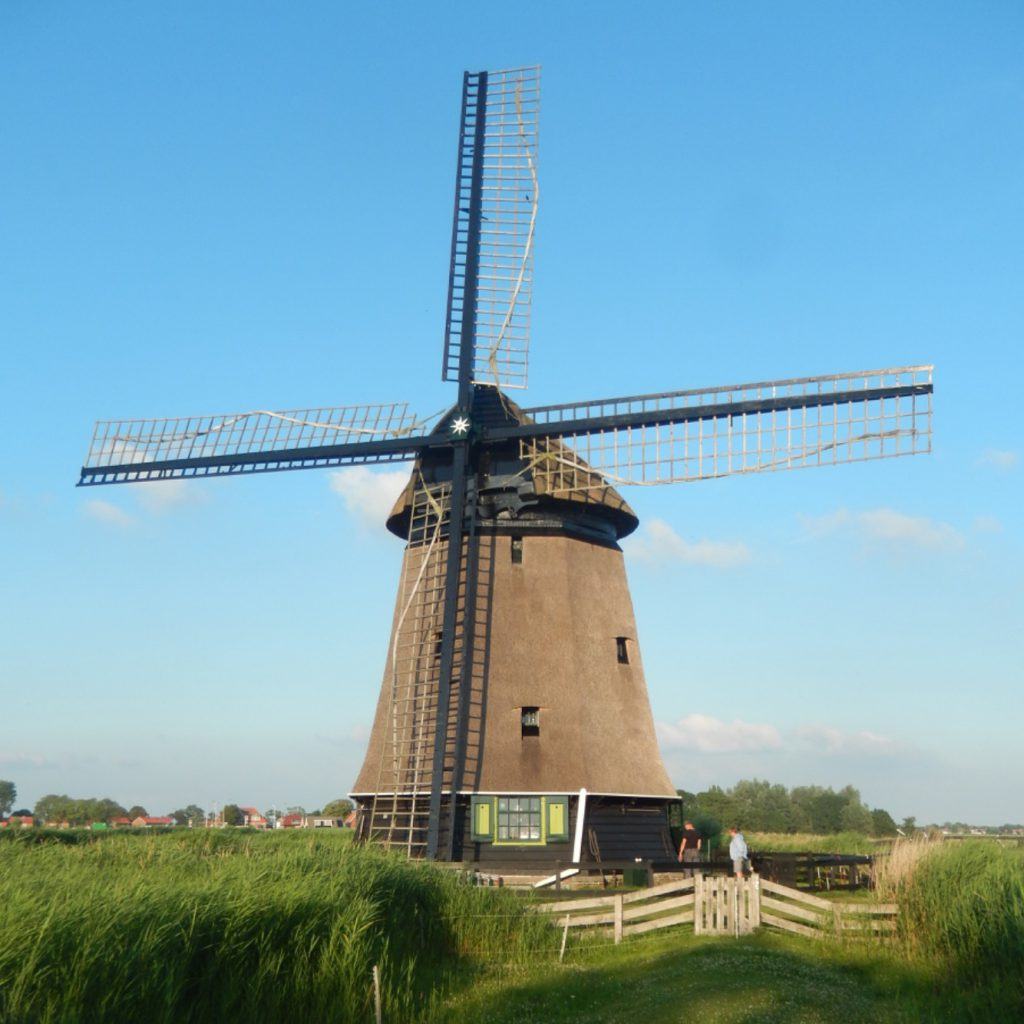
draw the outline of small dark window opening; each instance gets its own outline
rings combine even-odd
[[[629,664],[628,638],[624,637],[616,637],[616,651],[618,664]]]
[[[523,564],[523,538],[519,536],[513,536],[511,539],[511,560],[512,564]]]
[[[539,724],[539,707],[523,707],[521,710],[521,733],[522,737],[535,737],[539,736],[540,729]]]
[[[434,649],[434,657],[439,658],[441,657],[443,642],[443,632],[435,632]]]

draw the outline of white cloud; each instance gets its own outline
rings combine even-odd
[[[84,509],[86,515],[99,522],[123,528],[135,525],[136,520],[121,508],[103,500],[90,500],[85,502]]]
[[[719,568],[733,568],[751,561],[750,549],[743,543],[707,540],[689,541],[680,536],[668,523],[660,519],[651,519],[635,537],[627,542],[626,550],[632,558],[656,564],[675,562]]]
[[[197,490],[192,482],[182,479],[151,481],[131,485],[131,489],[141,507],[150,513],[159,514],[184,505],[193,504],[203,500],[201,492]]]
[[[960,533],[949,524],[923,516],[912,516],[890,508],[884,507],[856,512],[843,508],[819,517],[800,516],[805,533],[812,537],[820,537],[843,532],[855,534],[867,542],[878,542],[892,547],[940,550],[953,550],[963,546],[964,540]]]
[[[356,466],[330,473],[330,488],[341,497],[347,511],[365,527],[373,529],[382,529],[390,511],[409,479],[409,470],[373,471],[364,466]]]
[[[1001,522],[997,517],[989,515],[980,515],[975,517],[973,523],[973,527],[976,532],[995,534],[1003,532],[1003,526]]]
[[[822,724],[804,724],[794,729],[792,735],[797,744],[825,754],[851,754],[877,755],[896,753],[901,745],[891,738],[868,730],[846,732],[835,727]]]
[[[936,549],[947,549],[961,547],[964,539],[951,525],[925,517],[914,517],[886,507],[860,513],[860,522],[867,535],[872,538],[906,545]]]
[[[704,714],[694,713],[682,717],[675,722],[656,721],[655,725],[660,747],[665,753],[752,754],[773,753],[773,757],[854,755],[868,757],[890,757],[907,751],[907,745],[888,736],[868,730],[845,730],[823,723],[806,723],[783,730],[770,723],[754,723],[736,719],[729,721]]]
[[[778,730],[770,724],[750,723],[737,719],[729,722],[702,714],[692,714],[681,717],[675,723],[655,722],[660,747],[666,750],[686,750],[707,753],[728,753],[773,750],[782,746],[782,738]]]
[[[46,758],[38,754],[22,752],[7,752],[0,750],[0,764],[6,768],[18,768],[41,767],[48,763]]]
[[[978,460],[979,465],[986,466],[1004,472],[1015,469],[1019,463],[1019,454],[1015,451],[1010,450],[988,449],[981,454]]]

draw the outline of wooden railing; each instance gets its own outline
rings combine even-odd
[[[812,938],[821,938],[827,935],[843,936],[853,933],[870,936],[896,931],[897,904],[846,902],[825,899],[766,880],[761,880],[760,919],[763,925]]]
[[[753,876],[744,879],[698,874],[693,878],[676,880],[631,892],[537,904],[537,911],[549,915],[568,932],[570,928],[596,928],[611,934],[617,944],[625,937],[678,925],[692,924],[695,934],[737,936],[749,933],[763,926],[813,938],[853,935],[868,937],[895,932],[897,905],[832,901]]]
[[[567,928],[598,927],[610,931],[616,943],[628,936],[692,922],[694,918],[694,878],[689,878],[669,882],[628,893],[573,899],[537,905],[538,911],[552,915]]]

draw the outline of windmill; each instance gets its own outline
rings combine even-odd
[[[432,426],[402,403],[97,423],[79,484],[83,486],[411,461],[412,477],[387,522],[406,544],[384,677],[365,762],[351,794],[359,805],[359,837],[417,856],[500,865],[549,866],[555,859],[670,858],[666,808],[676,797],[657,748],[619,540],[639,525],[617,486],[665,484],[914,454],[931,450],[931,366],[916,366],[520,408],[505,392],[526,386],[535,227],[538,207],[537,150],[539,68],[464,74],[442,377],[457,386],[452,407]]]

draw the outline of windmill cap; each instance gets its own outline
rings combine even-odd
[[[596,469],[588,473],[588,466],[563,441],[553,438],[543,442],[546,456],[570,458],[575,468],[574,477],[584,485],[569,491],[550,493],[547,475],[533,473],[528,459],[520,457],[518,440],[488,445],[492,455],[491,475],[513,476],[529,487],[537,501],[535,508],[555,514],[567,514],[600,522],[612,527],[615,539],[621,539],[634,531],[639,523],[638,517],[616,489],[607,483]],[[416,483],[421,474],[426,482],[447,478],[445,471],[449,463],[445,448],[440,448],[435,456],[429,450],[418,457],[408,483],[394,505],[387,519],[388,530],[403,539],[408,537],[409,522]],[[529,416],[496,387],[476,385],[469,415],[471,427],[499,427],[533,422]],[[441,416],[432,432],[433,436],[448,435],[459,410],[453,406]],[[501,527],[513,529],[519,520],[500,520]],[[495,473],[500,464],[501,472]]]

